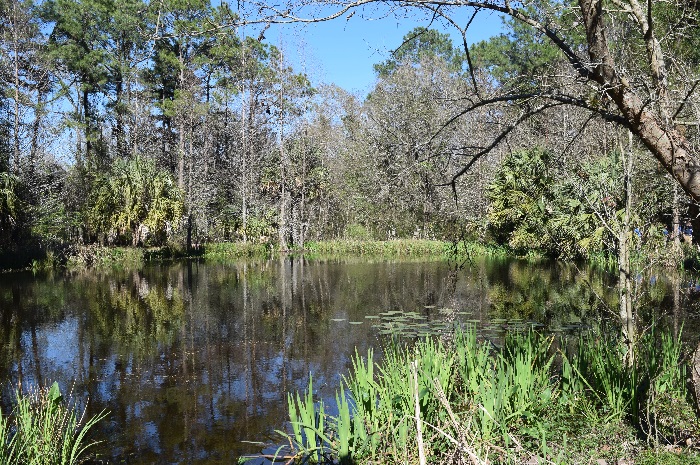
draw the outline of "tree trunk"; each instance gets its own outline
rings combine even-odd
[[[672,223],[672,254],[674,265],[679,266],[682,260],[683,256],[681,248],[681,232],[680,209],[680,199],[678,185],[674,182],[673,191],[673,205],[672,212],[673,216]]]
[[[623,217],[618,239],[619,298],[619,309],[623,339],[628,350],[626,361],[631,367],[634,363],[635,327],[633,305],[632,284],[630,254],[630,239],[632,204],[632,179],[633,167],[632,136],[630,132],[630,139],[629,150],[625,158],[623,150],[624,184],[624,200],[625,204]]]
[[[623,226],[618,239],[619,243],[618,248],[619,292],[619,310],[622,327],[622,334],[628,353],[626,362],[631,366],[634,362],[634,347],[635,337],[634,316],[632,302],[632,285],[629,246],[629,230]],[[625,220],[629,220],[627,209],[625,212]]]
[[[178,186],[183,192],[184,190],[185,145],[185,126],[186,118],[182,111],[182,102],[176,102],[176,105],[179,107],[177,113],[180,121],[179,128],[178,153]],[[181,47],[179,57],[178,55],[179,67],[178,85],[181,91],[185,86],[185,78],[184,74],[185,70],[184,58],[182,54],[182,49],[185,47]]]
[[[85,153],[85,157],[88,163],[96,161],[97,160],[91,160],[92,146],[93,131],[92,129],[91,112],[89,101],[89,92],[86,87],[87,85],[85,80],[83,80],[82,100],[83,110],[85,129],[85,140],[86,146]]]
[[[39,135],[43,113],[44,95],[45,97],[44,88],[44,84],[42,81],[37,88],[37,101],[34,113],[34,119],[32,123],[32,130],[29,159],[29,168],[31,173],[33,173],[36,167],[37,159],[38,155]]]
[[[288,246],[286,238],[287,232],[287,224],[286,220],[287,212],[287,200],[288,194],[285,187],[285,182],[284,167],[282,167],[282,173],[280,183],[281,183],[280,200],[279,222],[278,227],[278,232],[279,246],[281,251],[285,251],[288,250]]]
[[[700,202],[700,161],[691,149],[688,142],[670,121],[664,122],[656,112],[633,91],[627,78],[618,74],[608,46],[603,19],[602,0],[578,0],[586,31],[590,60],[595,65],[592,70],[579,69],[586,79],[593,80],[601,86],[603,91],[616,105],[626,120],[629,130],[638,137],[649,150],[682,187],[688,195]],[[651,65],[654,77],[663,78],[656,54],[658,50],[651,44]],[[662,84],[656,83],[659,97],[664,97]]]
[[[254,102],[252,85],[247,94],[246,93],[245,81],[242,86],[241,93],[243,99],[241,107],[241,121],[242,139],[243,151],[242,149],[241,178],[240,187],[242,203],[242,218],[243,242],[248,243],[248,198],[250,189],[249,185],[250,181],[249,164],[251,156],[251,147],[252,131],[254,118],[253,114],[254,110]],[[243,66],[245,69],[246,63],[246,56],[244,52],[243,59]]]
[[[184,176],[185,154],[185,120],[184,115],[180,115],[180,122],[178,146],[178,188],[184,192]]]
[[[114,129],[117,157],[127,157],[124,129],[124,118],[122,105],[123,93],[123,77],[120,71],[116,73],[115,86],[115,98],[116,102],[115,109],[115,129]]]
[[[288,249],[287,238],[287,206],[289,193],[286,188],[287,164],[287,157],[284,148],[284,117],[280,114],[279,127],[279,140],[280,162],[280,205],[278,227],[279,246],[281,251],[285,251]],[[284,103],[283,86],[280,86],[279,95],[279,106],[282,110]]]
[[[193,224],[192,215],[188,213],[187,220],[187,224],[186,245],[186,250],[188,254],[191,251],[192,247],[192,236]]]
[[[692,373],[691,372],[692,381],[694,389],[694,395],[696,403],[696,409],[700,414],[700,343],[699,343],[694,353],[692,361],[691,369]]]
[[[14,101],[13,154],[13,159],[8,162],[8,169],[11,173],[13,170],[13,163],[15,167],[19,164],[20,156],[20,90],[19,67],[19,58],[17,26],[16,22],[14,27],[12,28],[13,32],[14,52]],[[13,4],[13,13],[16,13],[17,4]]]

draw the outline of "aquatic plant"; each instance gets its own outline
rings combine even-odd
[[[325,447],[331,442],[325,435],[324,423],[325,419],[324,406],[322,401],[319,402],[317,408],[313,398],[313,382],[310,376],[308,389],[302,398],[298,391],[295,397],[290,394],[288,396],[289,415],[293,433],[292,437],[283,433],[283,434],[290,439],[295,448],[299,451],[298,454],[304,456],[313,463],[320,463],[323,456]]]
[[[418,461],[421,451],[429,462],[496,463],[516,463],[540,456],[549,462],[577,462],[586,449],[569,439],[577,431],[607,431],[609,425],[629,424],[635,430],[647,430],[647,438],[681,439],[700,433],[700,425],[690,420],[678,426],[670,420],[679,416],[668,407],[687,399],[681,340],[653,329],[638,341],[633,364],[625,363],[624,345],[613,335],[585,333],[567,350],[567,342],[531,330],[507,333],[499,349],[488,341],[478,341],[475,327],[467,327],[444,339],[424,338],[410,345],[393,342],[386,348],[383,361],[377,366],[370,350],[365,359],[356,353],[351,374],[344,377],[336,394],[338,416],[329,416],[324,427],[322,403],[315,403],[308,393],[289,400],[294,442],[298,457],[314,462],[369,463],[402,463]],[[554,350],[555,342],[564,349]]]
[[[15,407],[9,415],[4,415],[0,411],[0,465],[30,464],[35,465],[78,465],[88,460],[88,451],[100,441],[89,441],[87,435],[94,426],[106,417],[106,412],[101,412],[95,416],[86,419],[84,410],[79,416],[75,406],[65,402],[56,382],[49,388],[36,388],[24,394],[17,390],[15,400]]]

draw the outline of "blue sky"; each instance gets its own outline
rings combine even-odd
[[[334,83],[347,90],[364,96],[370,91],[375,79],[373,64],[383,61],[389,56],[390,51],[401,45],[403,36],[417,26],[429,26],[429,20],[422,20],[414,15],[398,18],[392,16],[379,19],[366,19],[358,12],[348,20],[341,18],[325,22],[302,25],[288,25],[275,27],[266,32],[266,38],[271,43],[282,46],[296,70],[307,72],[315,86],[320,83]],[[469,43],[474,43],[498,34],[503,30],[501,20],[497,15],[487,12],[481,12],[471,24],[467,38]],[[451,34],[456,46],[461,46],[461,35],[453,28],[443,26],[434,22],[431,27]],[[462,25],[467,24],[468,11],[460,12],[463,17],[456,16]]]

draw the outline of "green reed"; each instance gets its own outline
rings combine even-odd
[[[84,412],[79,416],[75,407],[65,402],[57,384],[55,383],[49,388],[37,388],[25,395],[17,391],[15,407],[9,415],[3,415],[0,411],[0,465],[26,464],[39,465],[75,465],[85,462],[88,458],[87,451],[97,445],[99,441],[89,441],[87,435],[94,426],[106,417],[106,413],[102,412],[88,419]]]
[[[293,443],[299,455],[305,456],[313,463],[320,463],[323,457],[325,447],[329,445],[330,441],[324,434],[326,430],[324,424],[325,420],[324,405],[320,400],[317,407],[313,399],[313,382],[310,376],[308,389],[302,397],[298,391],[295,397],[290,394],[288,396],[289,415],[293,433],[291,437],[285,434]]]
[[[374,363],[372,350],[364,358],[355,353],[352,372],[342,380],[336,399],[339,414],[323,423],[323,404],[314,404],[308,392],[305,397],[290,398],[290,416],[298,457],[314,462],[367,463],[409,463],[417,461],[419,442],[416,425],[416,396],[422,431],[421,443],[433,464],[460,459],[469,463],[518,463],[534,454],[560,462],[576,462],[585,448],[569,438],[581,429],[595,431],[595,425],[628,424],[658,436],[660,431],[667,437],[692,423],[700,435],[700,425],[689,420],[681,427],[663,419],[678,414],[664,410],[671,399],[674,405],[688,396],[684,386],[686,374],[680,340],[653,328],[638,340],[632,365],[618,337],[589,333],[581,335],[570,350],[555,350],[555,338],[532,331],[507,333],[500,348],[487,341],[479,341],[474,327],[460,329],[445,339],[427,338],[410,345],[392,343],[386,348],[381,364]],[[415,362],[417,385],[412,380],[411,366]],[[567,348],[564,340],[556,341]]]
[[[369,240],[333,240],[313,242],[309,242],[304,245],[304,254],[312,256],[355,256],[388,258],[409,257],[444,257],[448,255],[450,243],[445,241],[412,239],[396,239],[387,241]]]

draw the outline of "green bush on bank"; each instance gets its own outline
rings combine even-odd
[[[113,266],[139,266],[143,264],[144,260],[144,249],[133,247],[110,247],[95,245],[78,247],[69,254],[66,265],[69,269],[94,267],[97,268]]]
[[[427,339],[412,345],[390,345],[381,364],[375,363],[371,350],[366,357],[354,356],[352,373],[341,382],[336,399],[338,416],[329,416],[323,402],[313,401],[311,382],[307,394],[288,397],[292,432],[286,436],[294,448],[290,454],[304,461],[328,463],[417,463],[421,448],[429,463],[543,463],[588,463],[592,460],[648,459],[656,452],[671,452],[664,446],[671,445],[688,460],[697,460],[695,453],[681,448],[700,439],[700,425],[689,400],[680,340],[665,333],[650,332],[639,339],[632,356],[617,337],[589,333],[574,341],[559,341],[534,332],[508,334],[501,349],[495,350],[489,342],[478,342],[473,328],[458,332],[444,341]],[[415,409],[418,404],[422,434],[418,433]]]

